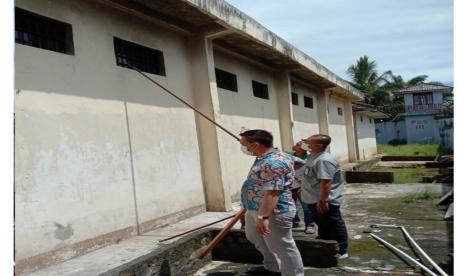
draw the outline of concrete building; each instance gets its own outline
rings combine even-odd
[[[385,119],[389,117],[377,108],[376,106],[362,102],[355,102],[352,107],[355,135],[356,144],[357,160],[367,160],[374,155],[378,153],[377,148],[375,125],[375,119]]]
[[[15,256],[17,273],[33,270],[77,256],[206,210],[214,211],[231,210],[231,202],[238,199],[239,189],[254,158],[241,153],[235,140],[129,68],[129,64],[139,67],[157,81],[236,134],[243,128],[262,128],[272,131],[278,147],[288,151],[294,142],[317,132],[330,134],[335,139],[330,149],[342,163],[357,159],[351,103],[361,99],[362,95],[345,81],[305,54],[224,1],[179,0],[173,1],[112,0],[17,0],[16,5],[16,22],[15,177]]]
[[[381,122],[376,124],[376,132],[378,144],[387,144],[395,139],[402,140],[409,144],[428,143],[440,144],[450,149],[453,149],[453,115],[444,113],[450,109],[446,101],[452,94],[453,88],[445,85],[432,83],[419,83],[419,84],[393,92],[394,99],[404,101],[404,110],[397,117],[390,121]]]

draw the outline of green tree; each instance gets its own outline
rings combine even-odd
[[[364,93],[366,99],[373,103],[378,104],[382,104],[388,94],[386,90],[382,89],[382,86],[387,82],[387,78],[392,75],[391,71],[386,71],[379,75],[377,69],[377,65],[374,60],[370,60],[368,56],[364,55],[357,60],[355,64],[349,66],[347,70],[347,74],[351,77],[351,84],[360,91]]]
[[[426,75],[419,75],[414,77],[407,81],[404,81],[403,77],[400,75],[395,76],[397,75],[390,74],[386,79],[386,83],[382,86],[383,89],[388,91],[390,92],[404,88],[415,85],[421,82],[423,82],[429,77]]]

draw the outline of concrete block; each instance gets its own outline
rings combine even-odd
[[[345,174],[347,183],[391,183],[394,181],[394,177],[393,172],[372,172],[352,171],[347,171]]]
[[[381,159],[381,161],[433,161],[435,160],[435,156],[383,156]]]
[[[217,260],[243,263],[260,264],[262,263],[262,256],[258,250],[246,238],[243,230],[233,230],[212,250],[212,259]],[[309,266],[323,268],[337,266],[337,258],[334,257],[338,252],[338,245],[336,241],[317,240],[308,236],[295,236],[294,238],[297,246],[301,254],[304,266]],[[219,232],[218,229],[215,234]]]

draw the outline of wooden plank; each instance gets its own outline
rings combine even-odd
[[[393,172],[373,172],[353,171],[347,171],[345,174],[347,183],[391,183],[394,181],[394,177]]]

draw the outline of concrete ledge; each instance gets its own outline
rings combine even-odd
[[[91,252],[133,237],[137,236],[137,226],[131,226],[129,227],[101,235],[53,250],[46,252],[27,258],[19,260],[15,260],[15,272],[18,276],[24,273],[33,272],[41,269]],[[156,228],[185,219],[205,211],[205,205],[199,205],[191,208],[160,217],[140,224],[140,232],[145,233]]]
[[[114,276],[119,275],[123,276],[144,275],[162,276],[171,275],[190,275],[211,261],[211,254],[207,255],[204,259],[200,260],[197,257],[213,238],[214,234],[212,230],[207,230],[199,231],[197,234],[184,237],[170,244],[161,247],[146,255],[142,256],[114,269],[100,275],[103,276]]]
[[[392,183],[394,180],[394,176],[393,172],[371,172],[351,171],[347,171],[345,174],[346,182],[349,183]]]
[[[369,160],[353,165],[350,169],[350,171],[366,171],[376,164],[381,161],[382,157],[383,156],[378,155]]]
[[[122,275],[122,276],[145,275],[189,275],[198,270],[212,260],[254,264],[262,264],[262,256],[250,242],[246,238],[243,230],[233,229],[226,236],[212,251],[209,255],[202,260],[196,258],[206,247],[211,240],[219,233],[220,229],[205,229],[169,244],[156,249],[148,254],[139,257],[131,261],[106,272],[100,275],[109,276]],[[335,256],[338,251],[338,245],[336,241],[330,241],[316,240],[307,236],[296,236],[295,239],[303,260],[304,266],[310,266],[323,268],[337,266],[337,259]]]
[[[381,161],[433,161],[435,160],[435,156],[383,156],[381,159]]]
[[[259,251],[246,238],[243,230],[233,230],[212,250],[212,259],[217,260],[233,262],[257,264],[261,264],[263,259]],[[309,266],[321,268],[324,268],[337,266],[337,258],[334,257],[338,252],[338,245],[336,241],[315,240],[315,239],[308,236],[294,236],[298,248],[301,254],[304,266]],[[214,230],[215,236],[220,230]]]

